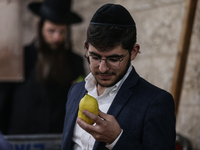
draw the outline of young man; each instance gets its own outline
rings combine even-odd
[[[34,2],[29,5],[30,10],[41,18],[38,27],[38,38],[24,49],[24,70],[25,78],[23,82],[17,83],[0,83],[0,123],[1,121],[0,129],[3,134],[33,134],[56,133],[62,133],[65,113],[65,106],[67,99],[67,93],[71,85],[76,82],[77,78],[84,75],[83,59],[72,51],[70,35],[70,25],[72,24],[81,22],[83,20],[75,13],[70,11],[70,0],[62,1],[64,0],[46,0],[42,3],[38,2]]]
[[[104,150],[108,149],[117,150],[171,150],[175,149],[175,126],[174,101],[171,95],[167,92],[149,83],[138,75],[131,64],[131,60],[134,60],[138,53],[140,48],[138,44],[136,44],[136,28],[134,20],[129,13],[123,6],[114,4],[107,4],[99,8],[91,20],[87,33],[87,39],[85,43],[86,51],[85,57],[88,61],[91,73],[85,78],[85,81],[76,84],[72,86],[68,94],[68,99],[66,107],[66,114],[63,135],[62,150],[81,150],[85,149],[90,150]],[[90,94],[97,99],[99,106],[99,115],[97,116],[84,109],[83,113],[96,122],[91,126],[79,118],[77,118],[79,103],[86,93]]]

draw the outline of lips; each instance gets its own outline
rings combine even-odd
[[[102,79],[106,80],[110,79],[111,75],[109,74],[99,74],[99,77]]]

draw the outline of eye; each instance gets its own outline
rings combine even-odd
[[[107,60],[111,62],[118,62],[120,60],[117,58],[108,58]]]
[[[66,30],[62,30],[61,32],[60,30],[60,34],[65,35],[67,33]]]
[[[50,29],[47,31],[51,34],[53,34],[55,31],[56,30]]]
[[[95,60],[99,60],[100,58],[96,56],[91,56],[91,58]]]

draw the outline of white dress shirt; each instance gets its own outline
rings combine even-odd
[[[127,72],[123,78],[117,83],[113,86],[106,89],[103,94],[99,96],[97,92],[97,85],[96,87],[97,82],[91,72],[85,79],[86,82],[85,87],[88,92],[88,94],[92,96],[97,99],[99,107],[99,108],[102,112],[107,113],[107,112],[117,93],[123,83],[130,73],[132,69],[132,66],[130,66]],[[74,145],[73,149],[76,150],[92,150],[95,142],[95,139],[88,133],[84,130],[76,123],[75,126],[72,139],[75,144]],[[114,142],[110,144],[106,144],[106,147],[111,150],[117,142],[121,135],[123,131],[123,129],[121,133],[118,137]]]

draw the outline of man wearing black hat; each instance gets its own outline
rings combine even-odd
[[[0,83],[0,104],[2,104],[0,108],[0,130],[5,134],[29,134],[52,133],[62,133],[64,121],[65,110],[65,106],[67,99],[67,94],[70,86],[84,75],[83,59],[72,51],[70,32],[70,24],[79,23],[83,20],[78,15],[70,10],[71,0],[46,0],[42,3],[36,2],[29,4],[29,9],[41,18],[38,27],[38,37],[32,44],[25,47],[24,54],[24,66],[25,80],[21,83]]]
[[[68,94],[68,99],[66,107],[66,114],[63,135],[62,150],[81,150],[85,149],[90,150],[104,150],[108,149],[117,150],[171,150],[175,149],[175,126],[174,103],[172,96],[167,92],[151,84],[139,76],[131,64],[131,60],[134,60],[138,53],[140,48],[138,44],[136,44],[136,26],[134,21],[130,14],[123,6],[115,4],[106,4],[99,8],[91,20],[87,32],[87,38],[85,43],[86,51],[85,56],[88,62],[91,73],[87,76],[83,82],[73,85]],[[99,106],[99,115],[97,116],[84,109],[83,113],[96,122],[91,126],[79,118],[77,116],[80,101],[86,93],[87,93],[97,99]]]

